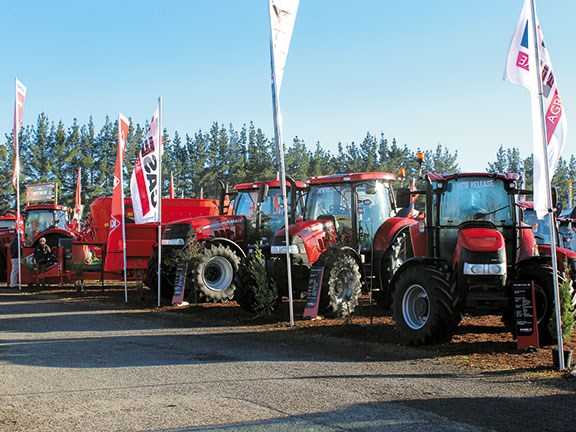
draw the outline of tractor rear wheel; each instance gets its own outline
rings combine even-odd
[[[351,256],[347,254],[338,254],[328,259],[325,268],[321,290],[319,309],[321,313],[331,316],[343,317],[351,315],[358,304],[362,287],[360,269],[355,259]]]
[[[413,252],[408,229],[404,229],[397,235],[390,246],[383,255],[382,262],[382,284],[381,291],[377,291],[373,292],[373,298],[380,307],[387,309],[391,307],[392,301],[392,288],[390,283],[394,275],[400,266],[409,258],[413,257]]]
[[[433,265],[419,265],[408,268],[398,275],[393,296],[393,317],[396,324],[396,328],[404,342],[414,346],[439,343],[451,339],[461,319],[458,303],[458,298],[455,288],[451,288],[446,274]]]
[[[194,283],[202,296],[208,301],[227,301],[233,297],[235,289],[234,279],[240,263],[240,257],[228,247],[223,245],[212,245],[205,248],[192,272]]]

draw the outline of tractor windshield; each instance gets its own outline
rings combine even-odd
[[[261,229],[271,232],[273,234],[281,229],[284,225],[284,215],[281,190],[278,188],[270,188],[267,197],[261,205],[262,223]],[[235,214],[245,216],[251,222],[252,226],[256,226],[256,211],[258,196],[258,189],[246,191],[239,191],[236,202]],[[302,212],[300,207],[297,207],[297,213],[301,214]],[[300,199],[296,205],[300,206]]]
[[[513,211],[510,196],[504,186],[503,180],[484,177],[462,177],[447,183],[439,198],[439,226],[456,226],[467,221],[482,220],[491,222],[498,226],[512,225],[513,221]]]
[[[356,191],[359,205],[358,212],[359,229],[360,233],[359,238],[362,246],[362,250],[371,250],[374,236],[377,230],[390,216],[393,210],[390,186],[389,182],[375,181],[369,182],[357,185]]]
[[[31,245],[34,239],[39,233],[52,228],[59,228],[65,230],[69,229],[68,228],[67,212],[63,210],[57,210],[44,209],[40,210],[28,210],[25,219],[24,233],[25,245]]]
[[[374,234],[379,226],[389,217],[392,211],[392,205],[390,187],[388,181],[370,180],[365,182],[353,184],[319,185],[311,186],[306,205],[306,219],[315,220],[326,216],[335,217],[338,233],[346,240],[351,240],[351,234],[353,215],[355,211],[358,223],[358,231],[357,235],[363,250],[370,250]],[[353,188],[357,196],[358,209],[354,209],[352,196]]]

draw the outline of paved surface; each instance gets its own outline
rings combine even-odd
[[[198,323],[174,314],[145,311],[121,310],[79,300],[37,299],[29,294],[0,293],[0,430],[5,431],[330,431],[511,431],[576,430],[576,398],[573,393],[550,386],[536,385],[505,374],[480,374],[452,369],[429,358],[400,359],[392,347],[332,338],[305,338],[289,330],[257,331],[248,327],[226,327]]]

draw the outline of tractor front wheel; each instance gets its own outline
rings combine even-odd
[[[197,263],[193,272],[193,280],[201,295],[205,297],[207,301],[227,301],[233,297],[235,288],[234,279],[240,263],[240,257],[228,247],[223,245],[213,245],[205,248]]]
[[[405,343],[416,346],[420,345],[440,343],[450,339],[454,333],[461,319],[460,311],[457,306],[458,300],[455,290],[450,288],[447,275],[434,265],[417,265],[409,268],[399,274],[393,295],[393,316],[396,326],[401,338]]]
[[[341,317],[351,315],[358,304],[362,287],[360,270],[356,261],[352,256],[345,254],[338,254],[328,259],[325,267],[321,291],[320,303],[319,308],[321,313],[328,315]]]
[[[144,283],[150,288],[153,293],[157,293],[158,287],[158,252],[155,248],[154,251],[148,262],[146,277]],[[163,300],[171,300],[174,293],[174,277],[171,278],[166,276],[166,269],[161,269],[161,290],[160,295]]]
[[[555,336],[550,329],[549,325],[554,309],[554,297],[553,272],[551,268],[544,266],[532,265],[519,270],[518,278],[521,280],[534,280],[534,289],[538,327],[539,341],[542,346],[555,343]],[[559,274],[559,280],[562,280],[562,276]]]

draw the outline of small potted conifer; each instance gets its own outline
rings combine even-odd
[[[569,342],[574,331],[575,325],[575,317],[574,319],[575,308],[572,301],[572,296],[573,290],[568,263],[565,261],[563,277],[559,281],[560,307],[560,319],[562,334],[562,338],[564,345],[564,365],[567,369],[571,366],[572,356],[572,349],[566,346]],[[549,327],[552,334],[556,334],[556,317],[555,313],[556,307],[550,319]],[[552,349],[554,367],[559,368],[558,349]]]

